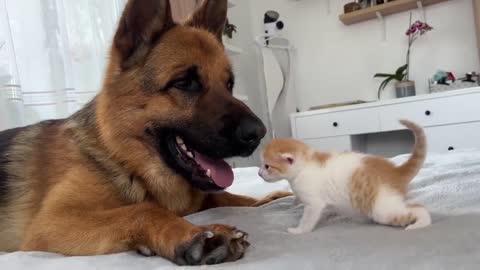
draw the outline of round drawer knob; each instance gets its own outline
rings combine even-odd
[[[336,122],[334,122],[333,125],[334,127],[338,127],[340,125]]]
[[[456,149],[455,148],[451,146],[448,148],[448,151],[452,151]]]
[[[428,116],[430,116],[432,114],[430,110],[426,110],[428,111],[425,111],[425,115]]]

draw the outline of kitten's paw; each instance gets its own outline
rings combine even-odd
[[[427,227],[431,225],[431,223],[427,222],[418,222],[414,223],[406,227],[405,230],[413,230],[422,229]]]
[[[292,234],[296,235],[306,233],[300,228],[288,228],[288,232],[291,234]]]
[[[410,208],[412,213],[415,217],[416,221],[405,228],[406,230],[410,230],[421,229],[430,226],[432,222],[431,221],[431,217],[429,213],[423,206],[419,205],[415,206],[411,206]]]

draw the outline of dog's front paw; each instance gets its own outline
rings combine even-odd
[[[268,195],[264,198],[258,201],[253,205],[254,207],[261,206],[265,204],[269,203],[278,199],[280,199],[286,197],[293,196],[293,193],[289,192],[281,191],[277,191],[279,192],[275,192]]]
[[[288,231],[291,235],[292,234],[296,235],[305,233],[301,228],[295,227],[297,228],[288,228],[287,232]]]
[[[246,250],[250,244],[247,240],[247,234],[233,227],[222,225],[212,225],[204,227],[205,231],[194,239],[180,248],[176,249],[175,263],[182,265],[202,265],[207,264],[209,265],[235,261],[243,257]]]

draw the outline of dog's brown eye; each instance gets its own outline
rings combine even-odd
[[[264,169],[268,169],[267,170],[271,167],[268,165],[263,166],[266,168]]]
[[[175,81],[173,85],[173,87],[177,88],[178,89],[190,92],[198,92],[202,90],[202,86],[197,80],[193,80],[189,78],[183,78],[185,79],[180,79]]]
[[[173,80],[169,83],[167,88],[171,88],[171,87],[188,92],[199,92],[203,90],[203,86],[201,82],[197,66],[193,66],[184,71],[183,76]]]

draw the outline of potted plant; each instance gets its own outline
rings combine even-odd
[[[406,59],[406,64],[401,66],[397,70],[394,74],[377,73],[374,77],[377,78],[385,78],[383,82],[380,85],[378,92],[378,98],[380,99],[382,92],[391,81],[394,80],[396,81],[395,87],[396,91],[396,96],[399,97],[414,96],[416,93],[415,86],[415,82],[410,80],[409,74],[410,66],[410,61],[411,49],[413,44],[419,37],[434,29],[425,22],[417,21],[412,24],[412,14],[410,14],[410,26],[405,34],[408,36],[408,47]]]

